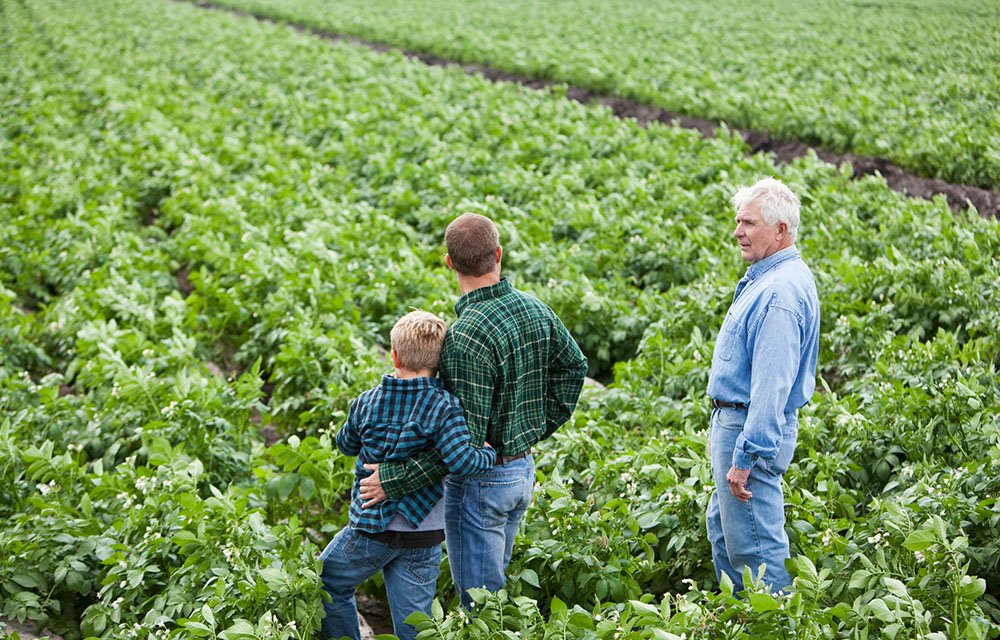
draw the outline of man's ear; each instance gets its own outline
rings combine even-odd
[[[451,260],[450,255],[446,253],[445,260],[446,264],[448,268],[454,271],[454,267]]]
[[[498,246],[496,250],[496,260],[498,264],[501,262],[503,250],[502,246]]]
[[[783,241],[788,235],[788,224],[782,221],[777,223],[777,227],[779,239]]]
[[[391,349],[390,352],[394,367],[398,369],[402,368],[400,359],[398,355],[395,350],[396,349]]]

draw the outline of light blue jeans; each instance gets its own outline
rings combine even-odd
[[[519,525],[531,501],[535,483],[535,466],[533,456],[529,455],[496,467],[482,475],[462,478],[449,475],[445,482],[446,547],[453,580],[464,608],[471,609],[473,602],[467,593],[467,589],[484,587],[493,592],[503,587],[506,580],[505,572],[510,560],[513,546]]]
[[[708,537],[711,544],[717,577],[720,581],[723,572],[731,578],[737,591],[743,588],[743,568],[748,565],[755,576],[760,565],[765,563],[764,581],[774,593],[791,585],[791,578],[783,563],[790,556],[785,524],[782,478],[791,462],[797,442],[798,424],[795,414],[786,415],[786,424],[782,426],[782,441],[777,456],[771,460],[757,459],[748,479],[747,489],[753,494],[748,503],[742,503],[732,496],[726,477],[732,465],[733,453],[737,438],[741,434],[746,416],[746,409],[715,409],[712,414],[710,438],[712,468],[716,489],[710,499],[706,515]]]
[[[416,627],[403,622],[411,613],[418,611],[430,614],[440,568],[441,545],[410,549],[396,549],[368,538],[346,526],[334,538],[320,555],[323,566],[321,577],[323,590],[331,596],[332,602],[323,601],[326,615],[322,623],[322,638],[337,639],[346,636],[355,640],[361,640],[355,597],[355,587],[382,570],[393,622],[394,633],[401,640],[413,640],[417,633]]]

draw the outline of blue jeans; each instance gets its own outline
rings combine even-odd
[[[502,588],[506,580],[505,572],[509,562],[519,525],[531,501],[535,483],[535,468],[533,456],[529,455],[496,467],[482,475],[463,478],[448,476],[445,483],[446,546],[453,580],[464,608],[471,609],[473,602],[467,593],[467,589],[484,587],[492,592]]]
[[[393,622],[394,633],[402,640],[413,640],[417,633],[416,628],[403,622],[412,612],[421,611],[429,615],[439,575],[442,545],[410,549],[396,549],[368,538],[346,526],[334,538],[320,555],[323,566],[321,577],[323,590],[331,596],[332,602],[324,602],[326,615],[322,623],[322,637],[337,639],[346,636],[355,640],[361,640],[355,597],[355,587],[381,570],[383,575]]]
[[[746,488],[753,494],[748,503],[742,503],[732,496],[726,477],[731,467],[736,439],[742,433],[746,409],[716,409],[712,414],[710,439],[712,468],[716,489],[710,499],[706,515],[708,537],[712,547],[713,559],[718,580],[724,572],[729,576],[738,592],[743,588],[743,568],[748,565],[755,576],[760,564],[767,564],[763,579],[773,593],[790,586],[792,581],[783,563],[789,556],[789,542],[784,527],[785,523],[782,478],[791,462],[797,442],[798,429],[796,415],[786,415],[786,424],[782,426],[782,441],[777,456],[771,460],[758,459],[751,469]]]

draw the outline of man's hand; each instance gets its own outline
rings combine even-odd
[[[363,478],[360,482],[360,490],[359,495],[361,499],[366,500],[362,506],[364,509],[375,505],[385,500],[387,496],[380,483],[378,472],[379,464],[365,464],[364,468],[373,472],[370,476]]]
[[[750,474],[750,469],[740,469],[734,466],[729,471],[726,476],[727,481],[731,492],[734,497],[741,502],[748,503],[753,494],[745,487]]]

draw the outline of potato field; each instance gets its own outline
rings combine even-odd
[[[27,620],[64,638],[292,639],[316,637],[322,612],[317,554],[345,523],[354,462],[332,444],[352,399],[393,369],[386,354],[391,325],[413,307],[454,320],[458,286],[444,262],[444,227],[466,210],[489,215],[500,227],[504,274],[555,309],[588,357],[592,378],[571,421],[535,449],[539,483],[501,592],[477,592],[478,616],[461,614],[445,560],[433,616],[422,623],[425,639],[662,640],[725,638],[900,639],[996,638],[1000,625],[1000,226],[973,208],[898,194],[879,175],[859,176],[810,154],[785,164],[750,149],[735,127],[756,129],[842,153],[886,158],[917,175],[991,190],[1000,188],[1000,7],[949,0],[753,3],[435,0],[223,0],[212,6],[172,0],[0,0],[0,620]],[[713,482],[706,448],[710,410],[706,389],[715,338],[745,266],[733,237],[732,193],[764,176],[778,177],[802,197],[799,249],[816,277],[822,316],[817,393],[800,414],[799,446],[784,486],[794,593],[775,597],[762,586],[738,595],[716,581],[704,520]],[[311,33],[322,29],[610,94],[725,123],[715,137],[657,122],[642,126],[603,107],[567,100],[564,86],[537,90]],[[384,599],[377,577],[361,590]]]

